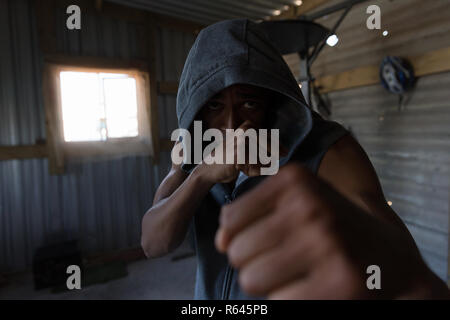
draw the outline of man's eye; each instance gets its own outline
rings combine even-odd
[[[223,106],[220,103],[216,102],[211,102],[207,104],[207,108],[211,110],[217,110],[221,108]]]
[[[253,101],[247,101],[243,104],[244,108],[249,109],[254,109],[258,107],[258,103]]]

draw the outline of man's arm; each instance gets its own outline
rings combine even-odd
[[[156,257],[164,255],[170,252],[179,246],[185,237],[190,221],[201,200],[205,197],[211,186],[208,182],[203,179],[196,169],[189,175],[182,171],[180,167],[176,165],[172,165],[171,171],[162,182],[155,195],[153,205],[146,213],[143,218],[142,223],[141,245],[147,257]]]
[[[248,294],[278,299],[299,299],[400,298],[449,298],[449,292],[446,286],[424,263],[412,238],[404,225],[391,209],[387,206],[374,170],[362,149],[352,138],[346,137],[333,146],[322,161],[318,178],[300,165],[289,165],[229,205],[222,208],[219,229],[216,236],[216,245],[219,251],[227,253],[231,264],[240,270],[239,279],[241,286]],[[382,283],[380,290],[370,290],[366,285],[366,268],[374,263],[380,267]]]
[[[141,245],[147,257],[156,257],[164,255],[172,251],[179,246],[185,237],[190,222],[195,212],[206,195],[213,185],[217,183],[225,183],[233,180],[238,176],[239,170],[237,166],[233,164],[206,164],[208,159],[205,159],[205,163],[198,164],[193,171],[189,174],[183,171],[179,165],[173,164],[171,170],[159,187],[155,195],[153,205],[146,213],[143,218],[142,223]]]
[[[356,140],[350,135],[346,135],[334,144],[326,153],[319,167],[318,176],[335,188],[339,192],[367,212],[380,219],[399,228],[408,235],[413,243],[413,239],[403,222],[387,203],[378,178],[374,168],[365,152]]]
[[[418,249],[412,236],[403,222],[391,207],[387,203],[385,198],[377,175],[367,155],[363,149],[350,134],[341,139],[331,147],[325,155],[320,165],[318,173],[319,177],[326,181],[348,199],[352,201],[366,212],[398,228],[403,232],[410,241],[411,245],[418,251]],[[410,296],[404,296],[415,298],[441,296],[449,293],[445,285],[436,275],[429,270],[430,272],[425,275],[423,280],[419,282]]]

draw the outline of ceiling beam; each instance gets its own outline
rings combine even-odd
[[[79,5],[82,11],[93,12],[97,14],[111,17],[117,19],[144,25],[146,24],[146,19],[150,16],[155,24],[160,27],[170,28],[188,33],[192,33],[196,34],[207,25],[173,17],[167,15],[151,12],[142,8],[132,7],[130,1],[130,6],[126,6],[122,4],[109,1],[75,0],[36,0],[40,4],[36,7],[49,8],[48,2],[59,8],[65,8],[70,5],[73,4]],[[48,19],[48,21],[44,21],[44,23],[52,23],[54,19]]]
[[[280,15],[276,16],[272,16],[269,20],[294,19],[309,12],[330,1],[331,0],[303,0],[301,5],[300,6],[294,5],[289,5],[289,9],[282,12]]]

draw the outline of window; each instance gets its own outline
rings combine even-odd
[[[62,71],[60,74],[61,100],[64,138],[65,142],[76,141],[104,141],[110,138],[137,137],[138,132],[136,80],[129,75],[116,73],[82,72]]]
[[[46,62],[44,70],[43,88],[47,130],[47,144],[49,156],[49,165],[51,173],[60,173],[64,171],[65,160],[72,158],[88,158],[92,160],[102,159],[106,156],[141,155],[155,155],[154,149],[157,131],[150,124],[155,123],[157,115],[151,104],[150,93],[150,79],[145,67],[131,67],[129,63],[100,60],[93,61],[84,59],[72,61],[70,57],[62,57],[59,62]]]

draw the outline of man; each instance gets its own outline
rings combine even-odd
[[[449,296],[447,287],[424,263],[412,238],[401,221],[386,203],[374,169],[361,147],[343,127],[334,122],[326,121],[309,109],[292,74],[279,53],[255,23],[244,19],[219,22],[201,31],[188,55],[181,78],[177,99],[177,114],[180,128],[192,130],[193,120],[201,120],[205,127],[218,129],[279,128],[280,172],[270,177],[257,175],[261,164],[208,164],[204,161],[197,165],[174,165],[156,192],[154,203],[142,220],[142,247],[148,257],[157,257],[172,251],[182,242],[191,223],[193,227],[198,263],[195,297],[199,299],[227,299],[266,298],[284,299],[361,298],[441,298]],[[381,289],[368,290],[366,270],[373,265],[378,266],[381,273]]]

